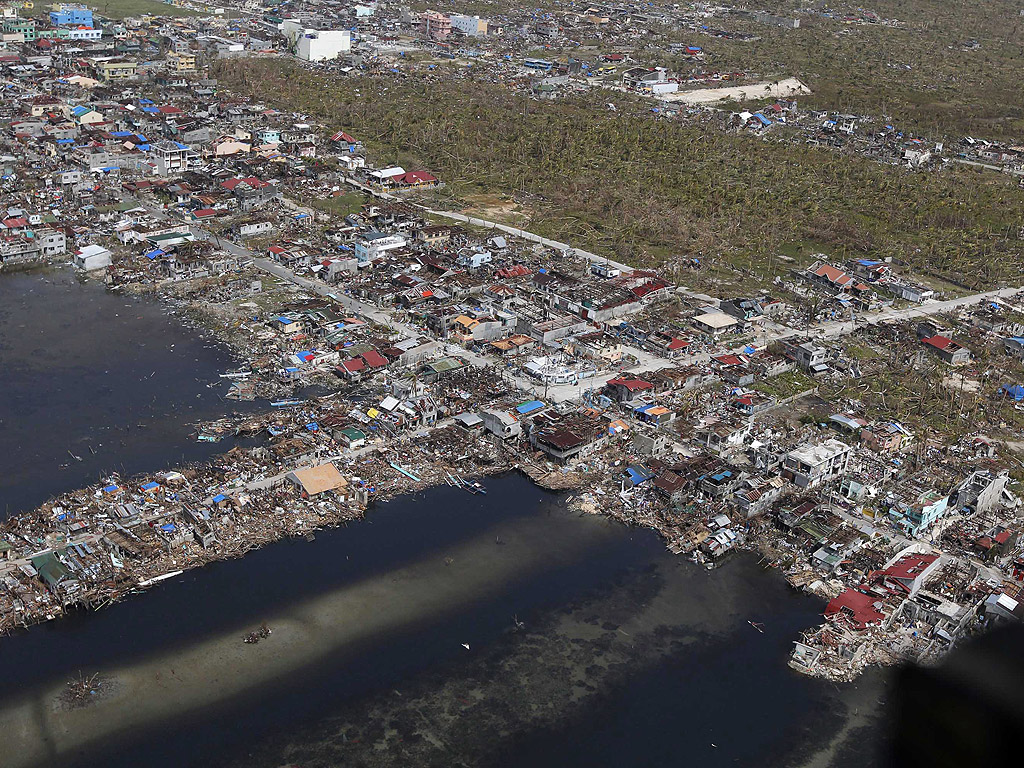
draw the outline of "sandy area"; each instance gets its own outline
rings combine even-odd
[[[737,86],[674,92],[659,97],[662,101],[693,105],[709,104],[731,100],[740,101],[773,98],[789,98],[796,95],[812,93],[810,89],[795,77],[777,81],[768,81]]]
[[[316,598],[277,616],[259,617],[254,624],[130,666],[99,670],[110,683],[110,693],[88,707],[68,710],[59,705],[64,680],[45,689],[26,693],[22,700],[0,708],[0,766],[18,768],[53,759],[123,730],[143,727],[239,693],[290,673],[314,661],[377,637],[385,640],[396,628],[450,611],[506,587],[515,579],[543,572],[547,568],[576,558],[621,532],[613,524],[598,518],[577,519],[566,516],[555,524],[536,526],[529,518],[497,526],[486,534],[443,551],[432,557]],[[241,636],[255,627],[265,617],[273,630],[271,637],[255,645],[243,644]],[[494,545],[498,535],[505,546]]]

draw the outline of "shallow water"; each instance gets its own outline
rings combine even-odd
[[[0,744],[0,764],[18,764],[44,741],[62,765],[98,766],[283,765],[675,765],[687,757],[702,765],[872,765],[872,750],[862,731],[881,691],[877,677],[841,687],[798,676],[784,664],[793,636],[819,619],[820,603],[790,590],[780,578],[741,555],[711,574],[666,552],[654,534],[566,513],[558,500],[517,475],[488,480],[489,496],[475,497],[445,487],[378,506],[364,522],[318,534],[315,542],[287,541],[189,575],[116,607],[0,640],[0,678],[17,683],[0,701],[0,724],[27,741]],[[125,689],[81,712],[62,712],[53,694],[78,669],[108,673]],[[255,648],[241,644],[240,634],[266,618],[277,631]],[[747,619],[766,622],[763,635]],[[208,661],[217,672],[202,678]]]
[[[192,572],[96,613],[80,613],[0,640],[0,765],[131,766],[427,765],[536,766],[650,765],[867,766],[878,764],[876,741],[885,695],[884,676],[873,672],[851,686],[802,678],[785,665],[793,638],[820,620],[821,602],[791,591],[779,576],[738,555],[711,574],[667,552],[655,534],[567,513],[559,499],[514,474],[490,479],[485,498],[443,487],[374,507],[363,522],[317,534],[315,541],[289,540]],[[56,493],[92,482],[108,471],[151,472],[208,457],[228,447],[188,441],[189,422],[234,410],[217,396],[226,388],[216,374],[236,364],[224,347],[182,328],[156,304],[115,296],[60,271],[0,276],[0,451],[7,463],[0,477],[0,514],[33,506]],[[69,712],[57,701],[62,686],[80,672],[104,674],[111,682],[94,706]],[[254,648],[239,639],[265,619],[275,634]],[[747,622],[765,622],[763,635]]]
[[[203,460],[227,449],[231,444],[198,443],[188,439],[190,423],[253,407],[220,399],[229,386],[217,374],[237,365],[225,346],[183,327],[156,302],[111,294],[95,281],[83,282],[71,269],[0,274],[0,453],[5,461],[0,477],[0,518],[36,506],[54,495],[89,484],[114,471],[132,474]]]

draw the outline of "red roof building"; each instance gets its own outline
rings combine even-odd
[[[848,589],[830,601],[824,612],[825,617],[840,616],[849,621],[856,629],[860,630],[884,620],[885,616],[879,609],[881,603],[875,598],[853,589]]]
[[[388,365],[388,361],[385,357],[375,350],[370,350],[361,356],[366,365],[372,368],[381,368]]]
[[[413,171],[393,177],[392,180],[396,183],[408,186],[414,186],[432,184],[436,184],[439,180],[430,173],[423,171]]]

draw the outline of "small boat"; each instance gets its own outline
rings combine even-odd
[[[140,587],[147,587],[151,585],[182,574],[184,570],[176,570],[152,578],[140,581],[137,586]]]
[[[480,483],[468,481],[461,477],[457,476],[456,478],[462,488],[474,494],[486,494],[486,490]]]
[[[274,401],[269,404],[273,407],[285,407],[289,406],[302,405],[304,402],[304,400],[298,399],[290,399],[288,400],[284,400]]]

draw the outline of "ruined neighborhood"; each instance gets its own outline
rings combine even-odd
[[[973,137],[945,146],[873,116],[801,109],[802,82],[771,90],[759,109],[715,88],[765,88],[756,73],[711,71],[704,56],[706,41],[752,34],[730,28],[798,28],[798,20],[745,10],[641,12],[630,6],[570,7],[491,18],[378,3],[247,2],[215,9],[185,0],[167,6],[196,13],[104,18],[99,10],[66,3],[49,12],[9,3],[3,14],[0,121],[0,271],[67,268],[115,293],[159,301],[184,324],[210,332],[231,347],[239,366],[222,374],[223,398],[265,406],[195,423],[190,439],[226,446],[210,463],[165,468],[144,476],[113,475],[0,522],[0,633],[50,620],[82,607],[97,608],[212,561],[237,557],[268,542],[362,519],[376,502],[443,484],[485,497],[489,476],[515,470],[567,496],[572,510],[658,531],[670,551],[708,569],[744,550],[823,602],[822,623],[794,638],[790,666],[806,675],[850,681],[868,666],[933,660],[985,628],[1024,621],[1024,542],[1020,541],[1024,392],[1024,285],[1006,284],[976,292],[888,257],[851,257],[839,248],[779,257],[785,269],[746,292],[695,286],[704,266],[696,256],[677,269],[636,265],[531,231],[529,223],[442,207],[446,174],[379,151],[378,137],[233,93],[215,74],[225,60],[287,58],[336,77],[463,77],[451,67],[474,68],[539,103],[591,88],[639,99],[649,120],[688,120],[745,137],[835,149],[924,174],[971,162],[1009,177],[1024,173],[1024,147]],[[664,23],[691,36],[671,53],[687,68],[676,72],[632,60],[626,46],[648,24]],[[594,56],[551,60],[534,55],[536,48],[585,36],[602,42]],[[899,24],[852,13],[847,24]]]

